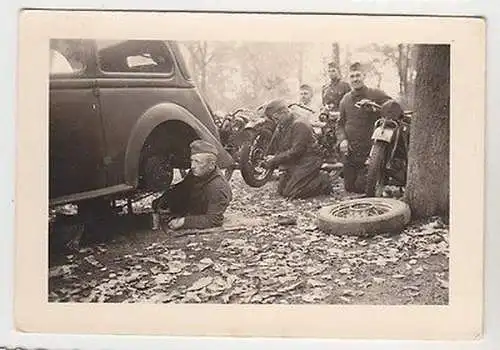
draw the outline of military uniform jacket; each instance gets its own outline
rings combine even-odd
[[[290,117],[280,121],[276,131],[278,137],[275,139],[276,153],[269,163],[271,167],[281,166],[285,171],[285,176],[281,176],[278,188],[278,193],[289,199],[302,198],[318,195],[324,192],[325,187],[329,186],[329,181],[325,183],[325,179],[319,176],[321,166],[323,162],[319,154],[318,146],[315,140],[311,124],[304,118],[292,113]]]
[[[371,138],[374,128],[374,124],[379,116],[377,113],[369,112],[365,110],[356,108],[354,104],[363,99],[369,99],[381,105],[391,98],[384,92],[378,89],[368,88],[366,86],[358,90],[353,90],[344,96],[340,103],[339,111],[340,115],[337,122],[336,133],[338,143],[346,139],[349,141],[349,145],[362,159],[366,156],[371,146]]]
[[[339,109],[340,102],[344,95],[348,93],[351,89],[349,84],[343,81],[339,80],[336,82],[330,82],[324,85],[322,89],[322,105],[333,104],[335,110]]]
[[[224,178],[219,169],[215,169],[214,171],[203,177],[195,177],[191,172],[179,183],[175,185],[164,194],[166,206],[171,210],[173,214],[185,217],[185,222],[182,228],[207,228],[221,226],[224,218],[224,213],[232,199],[232,194],[230,186],[226,179]]]

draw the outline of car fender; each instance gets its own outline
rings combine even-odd
[[[165,122],[174,120],[183,122],[189,126],[195,131],[199,138],[213,144],[217,147],[219,153],[218,160],[218,165],[223,168],[231,166],[234,162],[233,158],[223,147],[218,138],[218,135],[213,135],[205,125],[186,109],[174,103],[162,103],[148,109],[137,121],[131,133],[127,146],[125,157],[125,182],[137,187],[138,182],[140,155],[147,138],[154,129],[159,125]]]

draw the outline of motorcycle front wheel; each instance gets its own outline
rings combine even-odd
[[[369,161],[368,166],[366,178],[365,193],[368,197],[382,197],[385,185],[385,178],[384,174],[387,143],[378,141],[374,144]]]
[[[272,178],[273,172],[272,170],[263,168],[261,164],[265,157],[265,153],[272,137],[272,133],[266,130],[261,130],[245,141],[242,144],[240,156],[240,169],[242,177],[247,184],[252,187],[261,187],[267,183]]]

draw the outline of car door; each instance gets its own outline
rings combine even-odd
[[[50,122],[49,133],[49,173],[50,181],[49,190],[51,200],[65,196],[70,196],[102,188],[106,186],[105,170],[103,166],[103,157],[105,153],[105,146],[98,98],[95,87],[95,61],[92,41],[87,40],[63,39],[52,39],[50,47],[50,84],[49,107]]]
[[[168,48],[162,40],[97,40],[96,44],[98,64],[97,82],[103,119],[103,124],[107,142],[107,175],[109,185],[114,186],[125,183],[125,154],[132,130],[143,113],[154,105],[164,102],[178,103],[185,94],[185,89],[179,89],[174,72],[175,63]]]

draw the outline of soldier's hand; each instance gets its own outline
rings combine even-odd
[[[272,162],[273,157],[272,155],[268,155],[267,157],[266,155],[262,163],[262,166],[267,169],[271,168],[272,164],[271,162]]]
[[[168,227],[173,230],[175,230],[179,229],[183,226],[185,222],[185,218],[183,217],[179,218],[172,219],[168,224]]]
[[[348,153],[348,147],[349,149],[348,145],[349,147],[348,142],[348,140],[345,140],[341,141],[341,142],[339,146],[341,153],[346,154]]]

